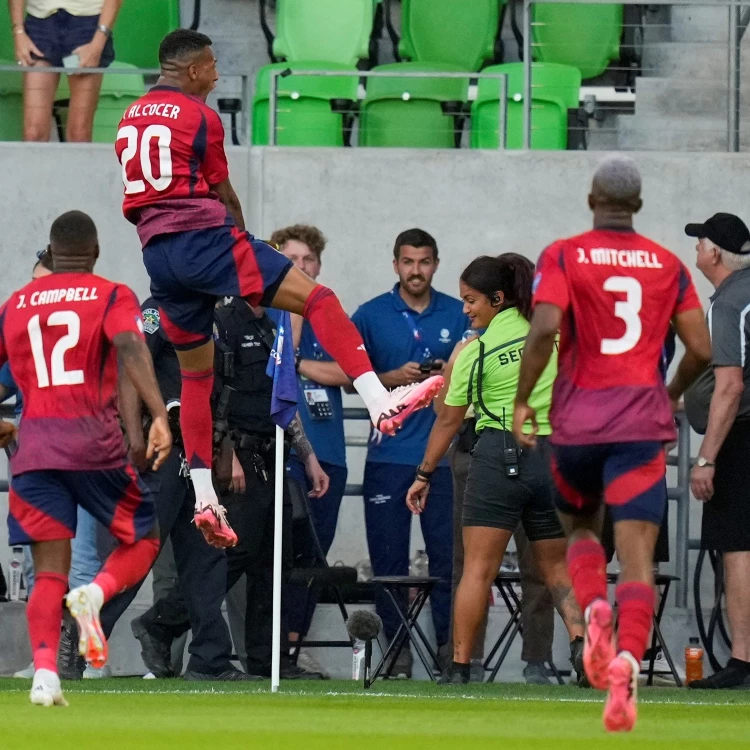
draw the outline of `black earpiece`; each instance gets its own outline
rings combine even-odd
[[[494,293],[491,299],[491,302],[493,306],[495,306],[500,305],[502,301],[497,293]]]

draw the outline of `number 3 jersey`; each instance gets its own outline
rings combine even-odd
[[[0,310],[0,363],[9,362],[12,374],[23,396],[23,409],[19,428],[18,449],[10,462],[13,476],[29,471],[53,469],[70,470],[101,470],[121,467],[125,461],[126,449],[118,420],[117,399],[118,364],[113,340],[119,333],[132,332],[142,337],[143,323],[135,294],[127,287],[89,273],[54,273],[30,283],[12,295]]]
[[[593,230],[572,238],[558,241],[546,248],[539,259],[534,285],[534,304],[550,303],[563,309],[557,380],[554,386],[550,419],[553,427],[552,442],[564,445],[575,445],[638,441],[669,441],[676,437],[671,407],[660,367],[663,348],[672,316],[701,306],[687,268],[671,252],[631,230]]]
[[[126,110],[118,128],[116,150],[121,165],[124,188],[123,212],[128,221],[135,224],[143,247],[157,234],[173,233],[221,226],[227,221],[227,211],[212,188],[228,178],[228,166],[224,148],[224,130],[219,115],[201,100],[170,86],[156,86]]]

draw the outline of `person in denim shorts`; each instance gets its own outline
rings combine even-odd
[[[122,0],[10,0],[10,4],[16,59],[19,65],[30,67],[76,67],[85,68],[108,67],[114,59],[112,31]],[[48,141],[50,136],[52,109],[59,81],[60,74],[30,72],[24,75],[24,141]],[[102,74],[73,74],[72,69],[69,77],[70,99],[65,139],[70,142],[86,142],[91,140],[94,117],[102,81]],[[64,60],[75,54],[78,64],[64,66]]]

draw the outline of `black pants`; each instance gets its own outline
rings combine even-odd
[[[238,537],[238,545],[226,550],[227,572],[222,584],[215,592],[223,599],[225,592],[230,590],[244,573],[247,581],[247,607],[245,621],[245,643],[248,673],[267,676],[271,674],[272,644],[274,501],[274,474],[273,455],[267,458],[268,481],[264,481],[256,475],[249,451],[238,450],[237,454],[245,472],[246,490],[241,494],[229,492],[220,498],[227,511],[227,518]],[[175,588],[151,609],[167,613],[175,635],[189,629],[188,612],[180,590]],[[284,486],[284,528],[282,557],[285,571],[291,568],[291,535],[292,507],[286,480]],[[289,646],[287,639],[288,630],[282,616],[282,664],[288,663]],[[200,538],[205,547],[209,546]]]
[[[162,546],[169,535],[171,539],[179,580],[176,607],[169,597],[158,600],[142,617],[145,624],[166,628],[170,634],[177,636],[191,628],[193,637],[189,646],[190,658],[187,669],[204,673],[218,673],[230,668],[231,642],[228,629],[221,612],[227,573],[227,562],[225,553],[208,545],[193,523],[195,499],[192,484],[181,475],[182,460],[179,451],[173,450],[164,465],[156,472],[146,472],[142,478],[154,493]],[[120,594],[105,604],[100,614],[105,635],[109,637],[117,621],[134,599],[143,582]]]

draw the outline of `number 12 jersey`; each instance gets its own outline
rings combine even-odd
[[[13,476],[35,470],[103,470],[121,467],[125,462],[126,450],[118,420],[117,399],[118,365],[113,340],[119,333],[132,332],[143,337],[143,326],[140,309],[135,294],[127,287],[89,273],[54,273],[33,281],[12,295],[0,310],[0,364],[9,361],[12,374],[23,396],[23,410],[19,429],[18,450],[10,463]]]
[[[539,259],[534,285],[534,304],[550,303],[563,309],[558,375],[555,383],[550,417],[553,429],[552,442],[563,445],[578,445],[643,441],[669,441],[675,438],[674,421],[660,366],[663,348],[672,316],[701,306],[688,271],[679,259],[666,249],[631,230],[593,230],[578,236],[555,242],[544,251]]]

